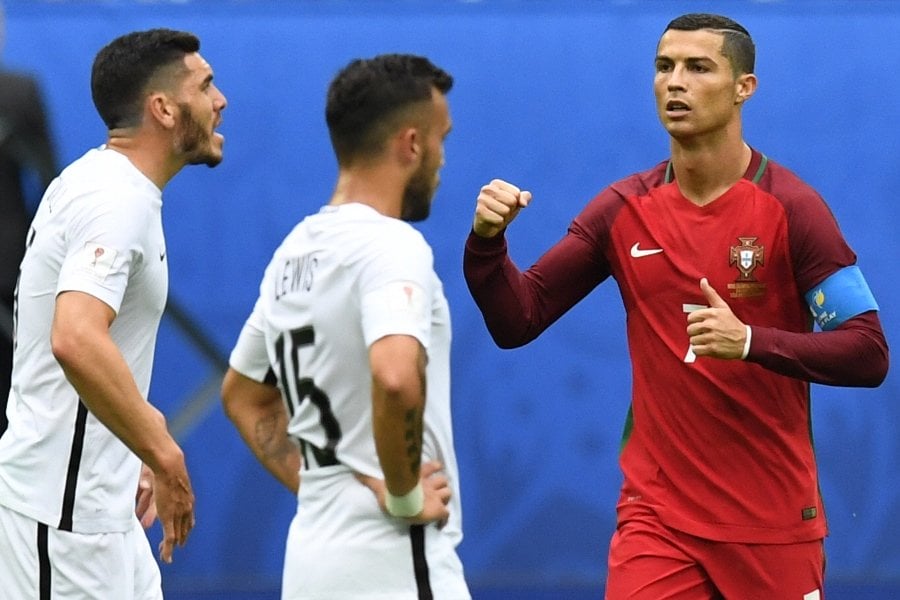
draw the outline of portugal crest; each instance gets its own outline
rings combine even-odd
[[[751,282],[756,280],[752,273],[758,265],[764,264],[764,247],[755,245],[757,237],[739,237],[740,246],[732,246],[730,250],[730,265],[736,265],[740,273],[738,281],[744,281]]]
[[[757,237],[738,237],[740,245],[730,247],[730,257],[729,264],[735,266],[739,270],[739,275],[736,281],[728,286],[731,291],[731,298],[739,297],[758,296],[763,294],[765,290],[765,283],[758,282],[753,273],[757,266],[764,265],[764,246],[755,244]]]

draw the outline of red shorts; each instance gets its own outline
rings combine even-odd
[[[710,541],[668,528],[650,510],[630,517],[619,524],[611,542],[605,600],[824,600],[823,586],[825,561],[823,540],[788,544],[750,544]]]

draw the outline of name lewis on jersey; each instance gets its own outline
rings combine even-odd
[[[764,246],[756,244],[758,237],[738,237],[739,245],[730,247],[729,256],[729,265],[735,266],[738,271],[738,278],[732,283],[728,283],[731,298],[754,297],[764,295],[766,288],[766,284],[758,281],[754,275],[755,268],[764,264],[765,250]]]
[[[300,291],[309,292],[314,284],[314,274],[318,264],[318,253],[314,252],[309,254],[297,257],[290,257],[283,260],[278,264],[275,279],[275,301],[279,300],[286,295]]]

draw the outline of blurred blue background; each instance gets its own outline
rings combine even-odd
[[[570,219],[605,185],[666,158],[669,142],[654,113],[651,86],[654,47],[667,22],[683,12],[712,11],[728,14],[749,28],[757,43],[760,90],[745,108],[745,139],[813,184],[831,205],[879,302],[890,345],[896,347],[900,321],[894,304],[900,255],[900,129],[897,125],[900,83],[900,3],[884,0],[826,1],[529,0],[409,1],[270,0],[72,1],[7,0],[6,66],[35,73],[43,85],[60,158],[66,164],[105,140],[105,131],[90,102],[89,75],[93,56],[102,45],[126,31],[161,26],[194,31],[229,103],[223,117],[227,159],[216,169],[187,168],[166,188],[164,216],[170,260],[172,309],[161,330],[151,399],[166,412],[185,449],[197,497],[197,525],[189,543],[162,572],[169,599],[266,600],[277,597],[284,537],[296,503],[254,461],[218,406],[219,369],[255,299],[258,280],[271,252],[296,221],[328,200],[336,171],[323,119],[325,89],[335,72],[353,57],[396,51],[426,54],[456,77],[450,97],[454,126],[432,215],[420,228],[434,247],[436,266],[450,300],[454,325],[454,417],[463,493],[465,539],[460,550],[476,599],[600,598],[620,478],[616,453],[631,389],[622,310],[614,284],[605,284],[530,346],[503,352],[492,344],[462,279],[461,256],[478,188],[496,176],[532,189],[535,199],[510,232],[512,255],[524,267],[564,233]],[[814,387],[814,430],[831,533],[827,541],[829,599],[900,598],[899,379],[896,368],[878,390]]]

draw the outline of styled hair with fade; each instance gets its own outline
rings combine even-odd
[[[113,40],[98,52],[93,63],[91,79],[92,98],[98,112],[109,130],[140,125],[143,113],[142,102],[148,86],[156,76],[171,67],[182,67],[184,56],[199,51],[200,41],[193,33],[159,28],[150,30],[128,33]]]
[[[383,150],[385,142],[393,129],[401,124],[401,119],[407,118],[407,110],[416,105],[431,100],[433,87],[444,95],[452,88],[453,79],[448,73],[434,65],[425,57],[408,54],[382,54],[369,59],[356,59],[341,70],[329,85],[325,114],[331,140],[339,165],[348,166],[357,160],[375,156]]]
[[[741,25],[735,21],[725,16],[705,13],[692,13],[677,17],[668,24],[664,32],[670,30],[691,31],[710,29],[722,34],[724,38],[721,52],[729,61],[735,76],[747,73],[754,73],[755,65],[755,45],[748,31]]]

